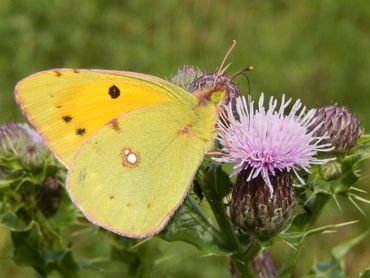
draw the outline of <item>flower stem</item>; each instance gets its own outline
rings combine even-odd
[[[327,203],[330,199],[330,195],[321,193],[318,194],[308,202],[304,208],[306,212],[300,222],[296,225],[296,229],[307,230],[313,226],[316,222],[321,214],[323,209]],[[296,250],[291,250],[285,260],[285,265],[280,269],[279,277],[291,277],[295,266],[301,253],[302,248],[304,244],[304,240],[302,240],[296,248]]]
[[[43,214],[39,211],[37,211],[35,215],[35,218],[40,226],[41,229],[43,234],[44,234],[45,238],[52,247],[58,250],[64,249],[62,239],[59,235],[50,224]]]
[[[224,199],[230,191],[232,184],[227,174],[217,165],[211,165],[206,167],[202,167],[198,174],[199,184],[205,197],[211,208],[218,225],[224,248],[232,254],[229,256],[231,269],[230,270],[233,277],[245,278],[250,277],[256,277],[251,264],[253,257],[260,251],[261,246],[258,240],[254,238],[249,238],[243,239],[243,244],[239,241],[225,208]]]
[[[241,278],[248,277],[254,277],[253,271],[251,269],[249,262],[249,260],[245,260],[244,256],[242,256],[242,249],[240,244],[238,240],[235,235],[234,231],[227,215],[223,201],[215,198],[210,198],[209,194],[205,193],[205,197],[210,205],[215,217],[221,232],[225,246],[231,251],[236,252],[230,258],[231,262],[235,267],[238,273]]]
[[[304,208],[306,211],[306,218],[304,222],[303,223],[302,228],[307,228],[305,229],[312,227],[317,221],[322,212],[323,209],[327,203],[330,199],[330,195],[321,193],[318,193],[312,200],[308,202],[308,203]]]

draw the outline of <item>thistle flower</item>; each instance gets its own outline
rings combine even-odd
[[[172,77],[171,82],[190,92],[192,92],[194,87],[193,86],[194,81],[203,76],[203,72],[197,68],[193,66],[183,66],[182,68],[178,70],[177,74]]]
[[[330,142],[334,147],[333,153],[340,154],[344,154],[350,150],[355,144],[357,140],[361,135],[361,131],[359,122],[355,115],[349,111],[345,107],[335,104],[327,106],[317,109],[315,115],[316,119],[315,123],[313,127],[320,124],[320,128],[318,128],[314,134],[314,136],[324,136],[326,133],[329,137],[324,141],[328,143]]]
[[[299,180],[304,183],[298,174],[298,170],[302,169],[309,173],[310,164],[323,164],[333,159],[319,159],[315,157],[318,152],[327,152],[332,150],[332,146],[328,143],[322,143],[326,136],[312,136],[320,127],[320,125],[310,129],[315,121],[315,110],[310,110],[305,113],[306,109],[299,100],[294,103],[289,113],[286,116],[284,113],[292,99],[286,101],[283,95],[279,109],[277,106],[277,100],[271,96],[269,102],[269,106],[265,110],[264,103],[264,95],[262,94],[259,99],[257,110],[254,106],[254,102],[251,99],[247,102],[244,97],[236,98],[236,109],[237,115],[234,114],[230,103],[225,109],[225,112],[218,123],[220,130],[218,140],[222,147],[223,156],[214,160],[221,162],[230,162],[236,164],[233,169],[232,175],[236,175],[244,171],[249,171],[246,179],[248,182],[261,175],[271,194],[275,191],[270,176],[275,176],[277,172],[281,172],[285,171],[289,172],[293,171]]]

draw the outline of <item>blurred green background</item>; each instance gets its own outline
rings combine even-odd
[[[230,58],[233,63],[229,70],[230,74],[251,64],[257,69],[249,75],[253,96],[263,91],[268,95],[279,95],[284,93],[295,98],[301,98],[306,105],[310,107],[336,102],[347,106],[359,117],[365,130],[370,129],[370,1],[358,0],[246,1],[239,0],[219,1],[201,0],[123,1],[21,0],[0,0],[0,123],[11,121],[24,121],[15,104],[13,90],[17,81],[34,72],[55,67],[95,68],[137,71],[151,74],[169,79],[183,64],[195,65],[204,70],[212,71],[217,67],[232,39],[236,39],[238,43]],[[185,244],[160,244],[161,254],[152,258],[162,260],[154,277],[224,277],[227,273],[227,264],[220,258],[206,257]],[[337,243],[358,234],[370,227],[369,217],[362,215],[344,200],[340,200],[343,210],[341,214],[332,203],[321,219],[322,223],[332,223],[360,219],[360,223],[337,234],[319,236],[308,243],[297,269],[297,277],[306,272],[314,259],[329,258],[329,249]],[[369,240],[351,252],[346,260],[350,276],[365,267],[370,261]],[[0,269],[6,270],[9,275],[33,275],[31,269],[15,267],[6,257],[9,252],[9,241],[4,230],[0,246]],[[358,186],[366,189],[369,178],[367,166],[364,170],[365,179]],[[241,77],[237,81],[246,93],[246,80]],[[274,248],[275,253],[285,252],[287,248],[279,245]],[[370,208],[362,205],[369,215]]]

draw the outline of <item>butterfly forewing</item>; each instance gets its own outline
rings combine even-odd
[[[155,77],[137,73],[112,71],[90,70],[56,69],[34,74],[20,81],[16,87],[16,99],[23,112],[44,138],[56,155],[65,165],[69,166],[73,155],[82,143],[104,125],[122,113],[140,107],[165,102],[183,100],[189,101],[187,93],[174,85]]]

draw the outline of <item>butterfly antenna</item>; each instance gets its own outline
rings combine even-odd
[[[223,59],[220,65],[217,69],[217,76],[219,76],[224,70],[223,68],[226,61],[230,55],[230,54],[234,48],[236,44],[236,40],[233,40],[231,45],[225,54]],[[227,68],[229,66],[228,64]]]
[[[253,71],[255,69],[254,66],[249,66],[229,76],[230,79],[232,80],[236,78],[238,76],[242,74],[244,74],[250,71]]]
[[[248,86],[248,93],[250,96],[251,92],[251,87],[249,78],[247,72],[253,71],[254,69],[253,65],[248,67],[243,69],[235,73],[230,76],[230,80],[233,80],[237,77],[241,75],[245,76],[247,80]]]

